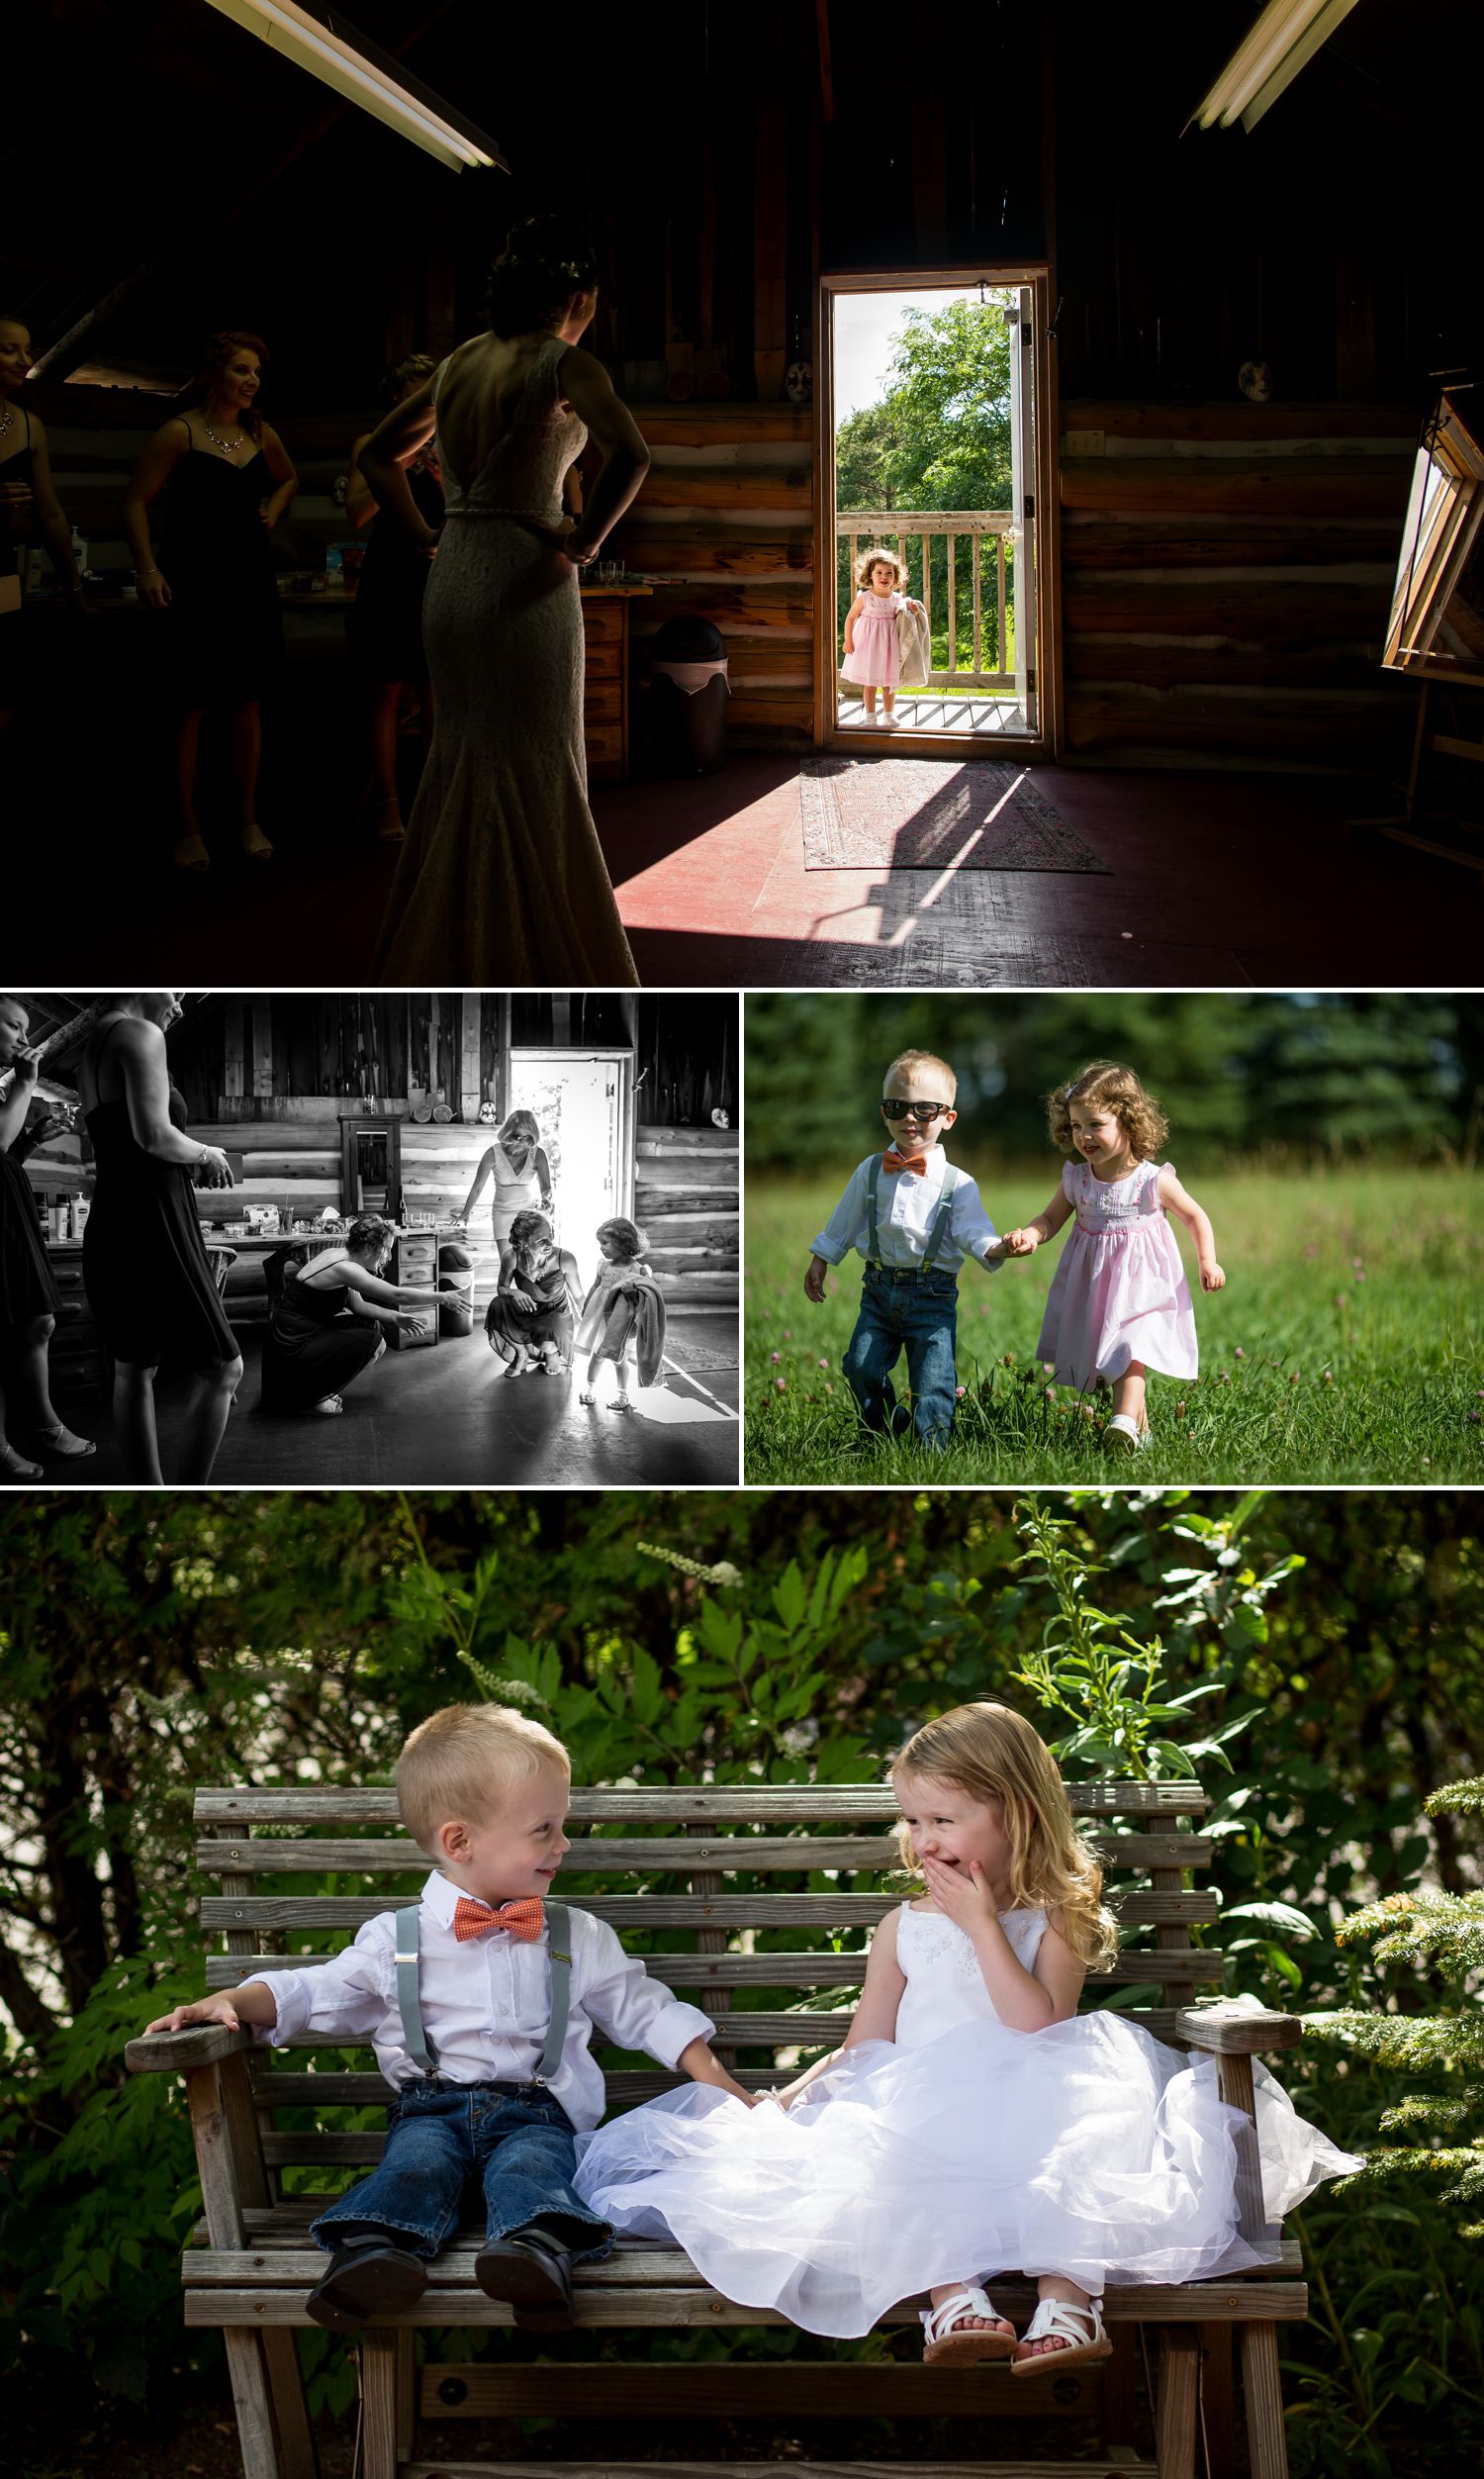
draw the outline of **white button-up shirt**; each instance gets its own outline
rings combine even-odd
[[[459,1888],[436,1870],[427,1879],[421,1896],[419,2003],[441,2074],[459,2082],[530,2079],[542,2054],[550,2019],[549,1930],[530,1943],[498,1929],[459,1945],[452,1929]],[[695,2038],[711,2038],[714,2027],[706,2014],[679,1999],[623,1949],[613,1927],[576,1908],[569,1910],[572,1959],[569,2021],[560,2064],[548,2087],[580,2132],[597,2127],[606,2105],[603,2078],[590,2051],[594,2030],[617,2048],[646,2053],[671,2070]],[[277,2004],[277,2024],[258,2036],[274,2047],[306,2037],[331,2043],[372,2042],[382,2073],[396,2087],[423,2079],[405,2048],[395,1980],[396,1914],[388,1910],[363,1924],[350,1948],[312,1968],[260,1974]]]
[[[877,1218],[881,1263],[893,1267],[920,1266],[925,1258],[929,1232],[940,1201],[947,1159],[941,1145],[928,1148],[923,1174],[880,1172],[877,1196]],[[934,1271],[956,1272],[968,1257],[983,1258],[984,1249],[996,1236],[974,1180],[962,1171],[952,1196],[950,1221],[934,1261]],[[869,1156],[858,1167],[825,1227],[811,1242],[812,1253],[837,1266],[852,1248],[870,1260],[868,1177],[873,1157]],[[998,1271],[1002,1261],[997,1254],[984,1261],[989,1271]]]

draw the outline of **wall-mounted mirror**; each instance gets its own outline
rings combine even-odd
[[[1444,389],[1419,442],[1382,666],[1429,679],[1484,684],[1484,390]]]
[[[346,1215],[375,1214],[394,1219],[401,1192],[400,1120],[369,1114],[341,1115],[341,1211]]]

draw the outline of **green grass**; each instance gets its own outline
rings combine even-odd
[[[858,1306],[861,1261],[847,1258],[815,1308],[801,1291],[809,1241],[837,1200],[847,1165],[825,1180],[775,1184],[749,1172],[745,1213],[745,1473],[749,1482],[849,1484],[1087,1482],[1112,1477],[1140,1482],[1484,1482],[1484,1231],[1478,1176],[1455,1170],[1374,1169],[1200,1176],[1193,1189],[1211,1215],[1228,1287],[1209,1297],[1198,1292],[1189,1243],[1176,1225],[1195,1303],[1202,1376],[1191,1384],[1150,1379],[1151,1449],[1115,1463],[1101,1453],[1103,1402],[1095,1409],[1048,1382],[1031,1360],[1047,1292],[1067,1234],[991,1277],[973,1265],[961,1272],[958,1376],[964,1388],[953,1445],[931,1456],[912,1440],[888,1444],[861,1431],[840,1366]],[[1039,1211],[1056,1185],[1053,1157],[1044,1170],[981,1178],[981,1193],[1001,1231]]]

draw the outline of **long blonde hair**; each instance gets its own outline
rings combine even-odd
[[[892,1763],[892,1775],[928,1776],[945,1782],[980,1803],[998,1802],[1010,1851],[1007,1908],[1044,1908],[1075,1956],[1093,1971],[1109,1968],[1118,1952],[1117,1926],[1102,1903],[1102,1867],[1076,1829],[1067,1790],[1055,1760],[1034,1727],[1010,1707],[987,1701],[960,1706],[920,1727]],[[895,1828],[903,1866],[920,1881],[921,1875],[906,1823]]]

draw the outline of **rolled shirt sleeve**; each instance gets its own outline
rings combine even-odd
[[[273,1993],[278,2018],[272,2027],[258,2027],[258,2041],[274,2047],[308,2037],[362,2044],[382,2029],[388,2012],[391,1915],[382,1914],[363,1925],[351,1947],[312,1968],[290,1972],[266,1972],[252,1975]]]
[[[811,1242],[812,1253],[832,1265],[839,1265],[852,1248],[864,1249],[867,1237],[866,1187],[868,1163],[863,1162],[857,1169],[825,1226]]]
[[[663,1982],[649,1975],[641,1958],[626,1955],[612,1926],[588,1916],[592,1933],[592,1950],[581,1995],[581,2005],[599,2031],[614,2045],[630,2051],[642,2051],[673,2071],[682,2053],[698,2037],[710,2042],[715,2026],[704,2012],[678,1999]]]
[[[997,1234],[979,1195],[976,1183],[972,1177],[961,1176],[952,1200],[951,1237],[964,1256],[978,1258],[990,1274],[1002,1270],[1003,1260],[998,1253],[985,1259],[983,1252],[987,1244],[996,1238]]]

